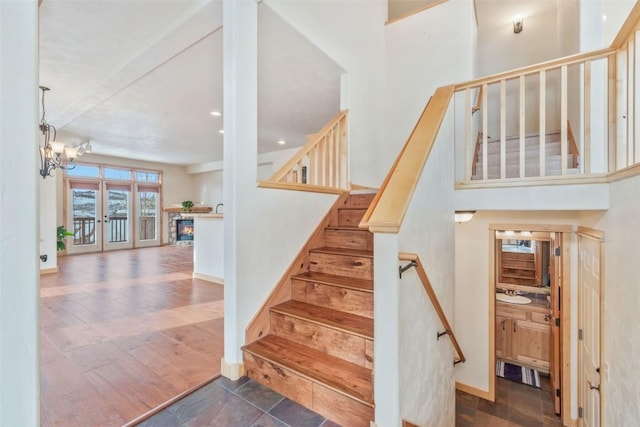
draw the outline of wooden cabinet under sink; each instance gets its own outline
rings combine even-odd
[[[498,359],[533,368],[545,373],[549,373],[550,359],[550,311],[541,307],[507,304],[496,302],[496,355]]]

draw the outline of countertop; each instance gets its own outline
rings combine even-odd
[[[498,301],[496,301],[496,305],[504,308],[515,309],[519,309],[529,311],[533,311],[542,313],[546,314],[550,313],[550,307],[545,295],[527,294],[522,294],[522,296],[525,296],[533,301],[528,304],[515,304]]]

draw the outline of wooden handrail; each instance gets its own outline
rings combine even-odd
[[[414,253],[399,253],[399,260],[414,262],[416,267],[416,270],[425,290],[431,301],[437,313],[440,320],[449,336],[458,356],[457,362],[465,362],[465,357],[462,351],[451,327],[435,293],[425,270],[418,255]]]
[[[453,94],[454,86],[450,85],[438,88],[426,106],[422,114],[379,191],[374,204],[370,208],[367,217],[362,219],[368,224],[369,231],[376,232],[397,233],[407,210],[410,201],[430,152],[433,146]]]
[[[309,135],[309,141],[267,181],[258,185],[262,187],[269,187],[286,188],[286,185],[291,184],[291,189],[317,191],[317,187],[325,187],[343,190],[349,190],[347,132],[347,109],[336,114],[319,132]],[[305,172],[307,179],[302,179]]]
[[[616,37],[612,43],[611,48],[617,49],[622,48],[625,43],[634,35],[634,30],[636,30],[640,23],[640,2],[636,2],[634,6],[630,12],[627,18],[621,27]]]
[[[537,73],[554,69],[563,66],[567,66],[581,63],[587,60],[592,61],[605,58],[616,51],[614,48],[607,48],[599,50],[572,55],[516,69],[456,84],[455,85],[455,91],[460,91],[469,88],[481,87],[484,84],[494,84],[504,80],[510,80],[531,74]]]

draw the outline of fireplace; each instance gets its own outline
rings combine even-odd
[[[193,241],[194,235],[194,222],[193,218],[187,219],[181,218],[176,220],[176,243],[183,242],[189,242]]]

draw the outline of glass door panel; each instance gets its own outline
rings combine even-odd
[[[139,186],[137,193],[137,214],[138,212],[136,239],[136,247],[151,246],[158,246],[160,242],[159,235],[159,189],[154,187],[145,187]]]
[[[73,237],[70,237],[71,244],[66,246],[68,253],[77,253],[92,252],[101,250],[100,205],[99,185],[96,183],[85,184],[71,183],[69,203],[68,210],[70,217],[67,223],[72,225],[69,230],[73,232]]]
[[[130,213],[131,214],[130,202],[131,194],[130,185],[112,185],[107,183],[107,188],[104,197],[104,227],[103,231],[104,241],[104,250],[132,248]]]

